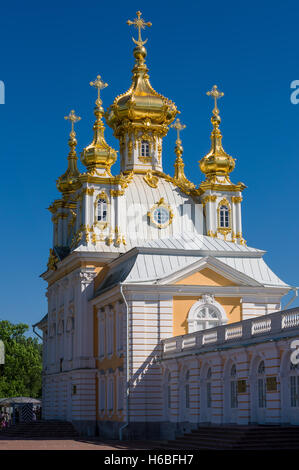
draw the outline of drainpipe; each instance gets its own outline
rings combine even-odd
[[[129,365],[130,367],[129,360],[129,309],[128,304],[123,292],[123,285],[124,284],[120,283],[120,292],[126,306],[126,422],[120,427],[119,432],[119,440],[122,441],[123,439],[123,430],[128,426],[129,422],[129,383],[130,379],[129,372]]]
[[[294,293],[293,297],[292,297],[284,308],[284,310],[288,308],[293,302],[298,295],[298,291],[299,287],[292,287],[291,289]]]

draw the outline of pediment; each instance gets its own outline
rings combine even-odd
[[[207,256],[171,274],[160,280],[159,283],[164,284],[211,286],[227,287],[232,286],[232,287],[239,286],[260,286],[261,284],[256,280],[224,263],[218,259]]]

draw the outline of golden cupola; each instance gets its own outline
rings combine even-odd
[[[68,167],[65,173],[57,179],[56,185],[58,190],[62,193],[64,198],[67,198],[71,194],[77,190],[81,185],[79,179],[80,173],[77,167],[77,162],[78,158],[76,152],[76,144],[77,146],[76,134],[74,130],[74,124],[80,120],[81,120],[81,117],[75,115],[75,113],[72,109],[68,116],[65,116],[65,119],[71,121],[71,131],[69,135],[69,139],[68,143],[70,150],[68,156]]]
[[[199,161],[201,171],[205,174],[208,181],[216,180],[218,177],[228,181],[229,179],[229,175],[233,170],[235,166],[235,159],[233,158],[224,151],[222,144],[222,135],[219,127],[221,120],[218,107],[217,106],[217,100],[225,94],[219,91],[216,85],[214,85],[211,91],[207,92],[208,95],[214,98],[214,105],[213,114],[211,120],[213,127],[211,135],[211,151]]]
[[[138,11],[136,20],[126,22],[134,26],[138,31],[138,40],[132,38],[136,46],[133,53],[135,58],[135,63],[132,73],[132,84],[127,92],[116,97],[113,103],[108,109],[105,115],[107,123],[114,131],[114,135],[120,140],[120,149],[122,170],[126,170],[138,167],[148,166],[158,170],[161,165],[162,139],[167,133],[169,125],[174,119],[178,112],[175,104],[170,100],[155,91],[151,85],[149,80],[148,69],[145,63],[147,52],[144,46],[147,40],[143,41],[141,37],[141,30],[152,25],[141,18],[141,12]]]
[[[96,105],[94,111],[96,118],[93,128],[94,136],[92,143],[84,149],[81,155],[81,161],[87,168],[89,174],[103,176],[111,176],[111,167],[115,162],[117,158],[117,151],[110,147],[105,140],[104,133],[105,127],[102,119],[104,114],[104,110],[102,106],[102,102],[100,95],[101,90],[107,87],[107,83],[103,82],[100,76],[97,76],[97,78],[94,82],[90,82],[90,85],[94,87],[98,90],[98,96],[95,103]]]

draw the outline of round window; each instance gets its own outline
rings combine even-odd
[[[161,226],[166,224],[169,222],[170,216],[169,211],[164,207],[159,207],[155,209],[153,213],[153,219],[156,224]]]

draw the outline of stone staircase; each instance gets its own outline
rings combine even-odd
[[[11,426],[3,430],[0,430],[0,439],[8,439],[12,438],[21,440],[24,439],[74,439],[79,437],[79,435],[71,423],[69,422],[55,420],[47,421],[42,420],[40,421],[36,421],[29,423],[19,423]]]
[[[260,425],[254,426],[224,426],[200,426],[195,430],[176,439],[163,444],[161,447],[165,449],[198,450],[293,450],[299,450],[299,426],[264,426]]]

